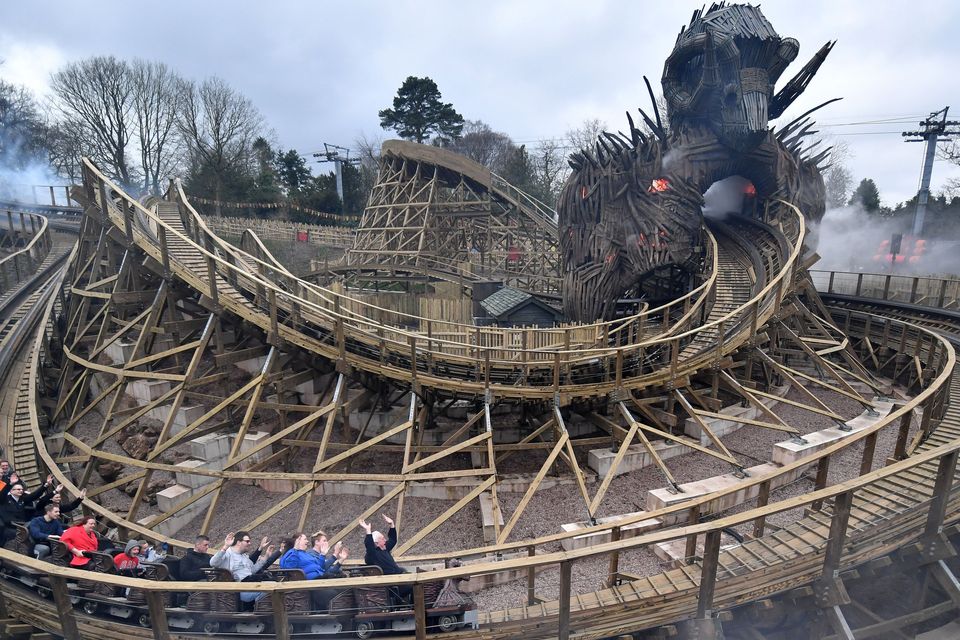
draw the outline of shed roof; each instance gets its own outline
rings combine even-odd
[[[528,293],[524,291],[510,287],[505,287],[495,292],[480,302],[481,307],[494,318],[501,318],[513,311],[528,304],[533,304],[551,314],[556,318],[560,316],[560,312]]]

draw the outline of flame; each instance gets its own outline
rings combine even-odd
[[[758,194],[755,186],[752,182],[748,182],[744,188],[744,192],[746,196],[750,197],[754,197]]]
[[[648,189],[648,193],[653,193],[664,192],[670,188],[669,181],[665,178],[660,178],[656,179],[653,179],[651,185]]]

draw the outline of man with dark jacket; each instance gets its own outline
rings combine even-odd
[[[203,581],[205,577],[201,570],[210,568],[210,563],[211,555],[207,553],[209,546],[209,539],[206,535],[201,535],[196,538],[194,548],[187,551],[185,555],[179,560],[179,579],[185,581]]]
[[[12,466],[8,460],[0,460],[0,482],[7,484],[11,484],[11,476],[15,474],[15,471]]]
[[[393,558],[391,552],[397,542],[397,535],[394,521],[386,515],[382,515],[389,528],[387,536],[383,535],[380,531],[371,531],[372,525],[361,519],[358,524],[365,530],[366,534],[364,541],[366,550],[365,557],[365,564],[379,566],[385,575],[392,575],[406,573],[406,570],[400,567]]]
[[[58,538],[64,533],[64,525],[60,520],[60,511],[58,505],[48,503],[44,509],[44,515],[34,517],[28,524],[28,531],[34,546],[32,551],[39,560],[51,554],[50,536]]]
[[[366,533],[364,541],[366,551],[365,556],[365,564],[379,566],[384,575],[394,575],[407,573],[407,571],[398,565],[390,553],[397,543],[397,533],[393,519],[384,514],[382,517],[389,527],[387,537],[379,531],[371,531],[373,526],[362,519],[358,522]],[[409,586],[401,585],[389,588],[396,603],[409,604],[413,589]]]
[[[45,493],[53,479],[49,476],[47,482],[32,493],[26,493],[22,482],[16,481],[4,488],[6,495],[0,497],[0,520],[4,524],[0,532],[0,547],[16,537],[16,531],[13,527],[13,523],[26,523],[32,518],[35,501]]]

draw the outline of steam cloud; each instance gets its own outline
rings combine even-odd
[[[704,194],[704,203],[702,210],[704,217],[721,220],[729,214],[740,214],[743,206],[745,190],[750,181],[740,176],[732,176],[713,183]]]
[[[960,274],[960,243],[929,238],[919,243],[911,234],[912,216],[888,219],[869,214],[856,205],[828,210],[819,225],[811,227],[808,245],[815,248],[822,259],[812,269],[875,273],[890,273],[906,275]],[[891,237],[899,232],[903,234],[900,257],[896,263],[891,264],[890,245]]]

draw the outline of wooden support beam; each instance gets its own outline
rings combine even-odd
[[[958,458],[960,451],[954,450],[944,455],[939,459],[936,478],[931,500],[928,510],[924,533],[928,536],[936,535],[941,532],[955,476]]]
[[[735,467],[742,468],[740,464],[725,445],[707,424],[696,412],[689,402],[678,389],[672,392],[689,416],[691,416],[717,448],[720,451],[725,455]]]
[[[558,621],[558,636],[559,640],[569,640],[570,631],[571,596],[572,584],[571,575],[572,561],[562,561],[560,564],[560,583]]]
[[[497,540],[497,544],[503,544],[516,524],[533,495],[539,487],[547,473],[562,450],[565,444],[567,436],[566,432],[563,432],[546,460],[539,470],[516,508],[508,521],[501,530],[499,538]]]
[[[290,627],[285,599],[285,592],[272,591],[269,596],[271,600],[274,628],[274,637],[278,640],[290,640],[291,636]]]
[[[702,562],[698,597],[697,604],[696,618],[703,619],[711,617],[713,610],[713,601],[719,562],[720,542],[721,534],[720,530],[712,530],[705,533],[704,553]]]
[[[496,481],[496,477],[488,477],[443,513],[403,543],[394,548],[394,555],[401,556],[406,551],[411,548],[421,540],[476,498],[484,491],[491,487]]]
[[[150,614],[150,625],[152,629],[155,640],[167,640],[171,637],[164,603],[164,597],[168,594],[158,591],[148,590],[145,594]]]
[[[81,640],[72,604],[70,600],[66,578],[58,576],[50,575],[48,578],[52,594],[57,607],[57,616],[60,622],[61,634],[65,640]]]
[[[416,640],[426,640],[427,634],[427,628],[426,609],[424,591],[424,587],[422,583],[416,583],[413,587],[413,592],[415,619],[415,636]]]

